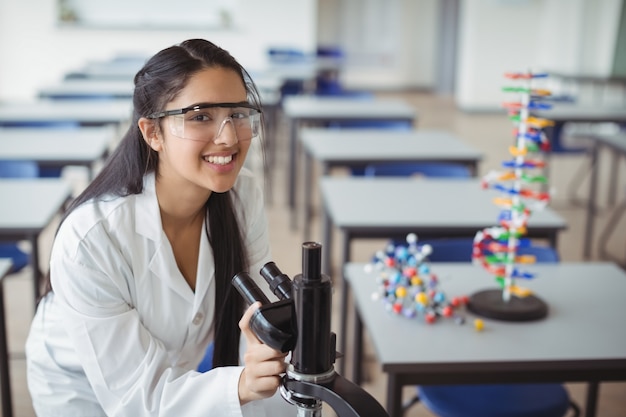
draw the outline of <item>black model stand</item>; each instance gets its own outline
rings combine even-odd
[[[546,317],[548,313],[548,306],[543,300],[533,295],[529,295],[525,297],[517,297],[513,296],[507,301],[503,300],[502,289],[489,289],[475,293],[471,295],[467,306],[468,310],[477,315],[488,318],[505,321],[532,321],[542,319]]]

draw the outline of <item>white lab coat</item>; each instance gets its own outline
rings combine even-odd
[[[276,395],[271,399],[252,402],[241,408],[238,398],[238,382],[242,367],[223,367],[204,373],[195,372],[213,335],[215,291],[213,258],[206,234],[202,235],[195,293],[191,290],[176,265],[172,249],[162,229],[153,173],[144,180],[145,188],[143,194],[84,204],[73,212],[62,225],[54,242],[50,263],[53,291],[38,307],[26,344],[28,385],[37,415],[65,417],[80,416],[192,416],[295,415],[295,409]],[[243,169],[234,187],[241,201],[234,202],[251,261],[250,273],[264,290],[267,285],[257,276],[261,266],[270,259],[268,233],[263,204],[263,196],[250,171]]]

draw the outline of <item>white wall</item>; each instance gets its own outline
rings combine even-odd
[[[436,60],[439,24],[437,0],[241,0],[239,27],[231,31],[203,30],[112,30],[58,27],[55,21],[57,0],[0,0],[0,100],[33,97],[39,87],[59,80],[65,72],[79,67],[87,60],[106,59],[120,51],[151,53],[190,37],[203,37],[214,41],[227,49],[249,69],[265,65],[265,50],[271,45],[291,46],[310,51],[314,50],[318,40],[323,43],[336,43],[346,47],[355,44],[359,53],[373,51],[372,56],[383,59],[363,65],[349,64],[344,75],[345,83],[353,87],[387,89],[414,88],[435,89],[437,77]],[[460,108],[472,111],[500,109],[504,72],[543,69],[607,75],[611,69],[620,8],[623,0],[461,0],[455,100]],[[392,19],[377,24],[377,17]],[[181,8],[180,4],[172,3],[172,7]]]
[[[275,45],[288,45],[313,52],[317,41],[317,0],[240,0],[240,26],[230,31],[206,30],[193,29],[189,30],[132,30],[116,29],[112,30],[81,28],[59,27],[56,22],[56,0],[32,0],[28,1],[0,0],[0,100],[34,98],[39,87],[56,82],[67,72],[78,68],[87,61],[107,59],[121,51],[126,51],[150,54],[186,39],[194,37],[206,38],[227,49],[249,70],[264,66],[267,47]],[[182,3],[170,2],[179,11]]]
[[[328,43],[341,46],[347,53],[347,61],[342,73],[342,82],[349,88],[393,89],[410,88],[432,89],[435,84],[437,33],[439,21],[437,0],[319,0],[318,40],[322,43]]]
[[[507,71],[548,70],[576,73],[590,73],[607,76],[611,70],[620,9],[622,0],[463,0],[461,3],[456,101],[460,108],[471,111],[492,110],[498,109],[503,98],[500,87],[506,82],[502,75]]]

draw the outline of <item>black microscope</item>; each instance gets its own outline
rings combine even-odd
[[[332,285],[329,277],[321,272],[321,244],[314,242],[305,242],[302,246],[302,273],[294,277],[293,281],[279,270],[273,262],[269,262],[259,271],[279,301],[271,303],[247,272],[241,272],[233,277],[232,282],[244,299],[250,304],[259,301],[262,305],[255,313],[250,322],[251,328],[262,342],[282,352],[291,352],[291,361],[281,383],[280,392],[284,399],[296,406],[298,417],[321,417],[323,401],[327,403],[339,417],[378,416],[389,417],[383,407],[365,390],[336,373],[333,365],[336,358],[336,335],[331,332]]]

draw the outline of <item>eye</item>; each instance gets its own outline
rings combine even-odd
[[[249,116],[248,112],[241,110],[236,110],[236,111],[232,113],[230,117],[233,119],[245,119],[249,117]]]
[[[187,120],[193,122],[208,122],[213,120],[213,118],[210,113],[202,112],[194,112],[189,114]]]

